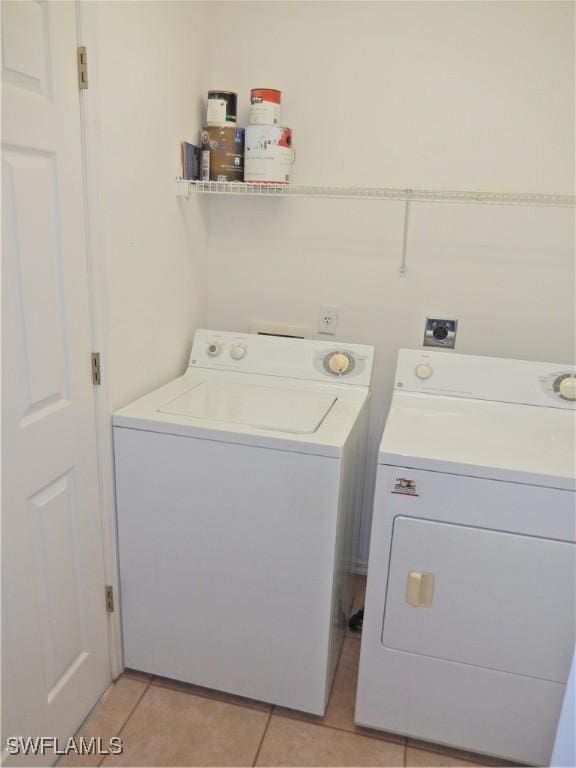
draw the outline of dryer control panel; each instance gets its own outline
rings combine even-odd
[[[399,350],[394,389],[402,391],[505,402],[576,410],[576,367],[566,365],[432,351],[416,350]]]
[[[327,381],[364,386],[369,386],[372,372],[374,350],[372,346],[318,340],[300,339],[199,329],[195,334],[188,367],[245,372],[315,381]]]

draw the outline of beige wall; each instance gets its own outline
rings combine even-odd
[[[174,196],[174,180],[178,172],[179,144],[182,139],[196,141],[203,110],[205,60],[202,51],[204,5],[198,3],[182,2],[84,2],[81,9],[82,41],[88,45],[89,67],[89,89],[84,95],[87,141],[89,209],[91,236],[95,259],[102,269],[106,309],[106,337],[103,358],[112,409],[120,406],[182,373],[195,327],[199,324],[204,301],[203,264],[205,241],[205,223],[196,200],[184,201]]]
[[[217,2],[210,5],[210,28],[220,30],[210,54],[207,86],[239,91],[242,105],[240,116],[245,123],[250,86],[270,86],[284,90],[283,123],[294,128],[297,158],[293,182],[307,184],[402,186],[569,193],[574,187],[574,49],[573,4],[561,2],[269,2]],[[208,227],[206,326],[246,331],[255,320],[315,327],[320,304],[336,305],[341,310],[337,339],[375,344],[377,355],[361,561],[365,561],[376,450],[388,407],[397,348],[421,346],[425,315],[456,317],[459,321],[457,352],[568,362],[574,357],[574,213],[568,210],[454,205],[412,205],[408,238],[408,275],[399,277],[404,205],[377,201],[210,199],[204,200]]]
[[[574,214],[567,210],[449,205],[413,205],[410,217],[407,277],[399,277],[404,209],[402,204],[373,201],[175,198],[174,187],[180,139],[197,140],[207,88],[235,89],[241,97],[240,124],[246,122],[249,89],[260,84],[284,90],[283,122],[294,128],[297,157],[293,181],[304,184],[402,186],[570,193],[574,185],[573,3],[561,2],[82,2],[83,40],[89,45],[90,87],[85,96],[91,241],[101,272],[107,310],[104,355],[112,406],[116,408],[182,372],[195,326],[247,330],[255,320],[315,327],[320,303],[340,307],[338,339],[374,344],[377,351],[361,561],[366,559],[376,452],[388,405],[397,349],[420,346],[425,315],[459,318],[458,351],[554,361],[571,361],[574,350]]]

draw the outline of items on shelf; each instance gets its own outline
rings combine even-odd
[[[249,125],[280,125],[280,113],[281,91],[274,89],[256,88],[251,90],[250,95],[251,105],[249,117]]]
[[[199,179],[203,181],[289,184],[291,167],[294,161],[292,141],[292,129],[280,126],[281,90],[256,87],[250,91],[251,106],[247,130],[236,127],[237,109],[237,94],[230,91],[208,91],[206,125],[201,132],[200,174],[194,177],[187,175],[183,148],[183,179]]]
[[[235,127],[237,118],[237,94],[229,91],[208,91],[206,123],[207,127]]]
[[[220,127],[210,126],[204,128],[201,133],[201,180],[206,181],[242,181],[244,173],[244,129],[235,127]]]
[[[294,161],[292,141],[292,129],[280,126],[281,91],[267,88],[255,88],[250,91],[251,106],[248,125],[246,131],[244,180],[248,183],[269,183],[284,184],[289,183],[291,167]]]
[[[182,178],[186,180],[196,180],[200,179],[200,160],[199,149],[196,145],[183,141],[181,144],[181,156]]]
[[[246,129],[245,160],[244,180],[248,182],[271,183],[288,183],[290,179],[290,172],[293,161],[292,136],[291,129],[273,125],[249,125]]]

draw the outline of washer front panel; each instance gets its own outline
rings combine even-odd
[[[147,672],[323,716],[331,681],[330,650],[342,632],[336,625],[338,595],[347,605],[349,576],[345,575],[343,549],[325,545],[341,538],[358,498],[352,487],[342,489],[339,507],[340,460],[205,440],[197,440],[118,427],[114,429],[125,659],[127,665]]]

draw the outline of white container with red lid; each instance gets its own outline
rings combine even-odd
[[[245,132],[244,181],[250,183],[289,183],[291,168],[294,161],[294,152],[292,144],[292,129],[273,125],[248,125]]]
[[[249,122],[250,125],[273,125],[278,126],[280,122],[281,91],[275,89],[261,88],[252,88],[250,97],[251,103]]]

